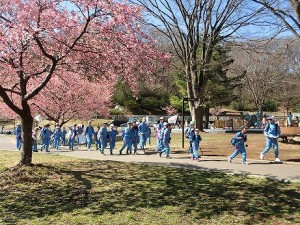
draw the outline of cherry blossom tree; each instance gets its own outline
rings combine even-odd
[[[40,114],[57,123],[61,126],[63,125],[75,117],[87,119],[96,114],[107,115],[110,97],[112,89],[110,84],[106,82],[98,83],[94,82],[90,82],[85,79],[83,79],[78,76],[73,74],[74,75],[60,77],[59,75],[52,78],[44,89],[31,101],[32,111],[36,114]],[[63,77],[71,77],[71,79],[66,79]]]
[[[155,42],[144,34],[137,20],[141,14],[141,8],[120,1],[104,0],[74,0],[70,1],[62,0],[12,0],[10,1],[0,1],[0,95],[2,102],[21,118],[23,135],[23,147],[20,165],[28,165],[32,163],[31,134],[34,108],[31,104],[38,100],[38,96],[45,90],[45,94],[49,93],[44,88],[49,84],[49,89],[52,85],[50,82],[53,77],[60,76],[66,80],[70,81],[74,79],[72,73],[89,79],[113,84],[114,80],[121,76],[125,79],[134,87],[136,76],[143,71],[146,76],[155,70],[155,65],[152,61],[161,59],[161,61],[169,57],[155,50]],[[65,86],[67,92],[72,92],[72,86]]]

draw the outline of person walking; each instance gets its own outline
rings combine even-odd
[[[63,127],[61,131],[61,136],[62,146],[65,146],[66,144],[66,136],[67,132],[66,127]]]
[[[148,125],[148,129],[146,135],[147,133],[147,141],[150,146],[151,144],[151,129]]]
[[[276,117],[272,116],[268,118],[268,123],[265,128],[264,130],[264,134],[266,137],[266,145],[265,149],[261,152],[260,157],[261,160],[263,160],[265,155],[271,148],[273,146],[275,158],[274,162],[280,162],[279,156],[278,141],[277,139],[280,137],[280,133],[281,133],[279,125],[276,123],[275,122],[275,118]]]
[[[127,122],[127,128],[125,128],[122,132],[123,145],[119,151],[119,154],[122,155],[122,151],[127,147],[127,152],[125,153],[130,154],[128,153],[132,151],[132,149],[131,151],[132,145],[132,138],[133,140],[132,136],[133,136],[132,130],[132,126],[131,122]]]
[[[91,146],[93,138],[95,134],[95,132],[93,126],[91,125],[91,121],[88,121],[88,125],[85,130],[85,134],[86,140],[88,151],[91,151]]]
[[[97,152],[100,148],[101,150],[101,141],[99,136],[100,134],[100,127],[98,124],[97,127],[95,131],[94,137],[95,141],[95,145]]]
[[[107,125],[109,125],[105,122],[104,122],[102,127],[100,128],[99,133],[99,137],[101,141],[101,148],[100,150],[101,154],[104,154],[104,151],[107,146],[107,136],[108,138]]]
[[[82,139],[83,138],[81,138],[84,131],[84,129],[83,131],[84,126],[83,124],[79,124],[76,128],[76,135],[77,149],[79,149]]]
[[[146,122],[146,119],[144,118],[143,117],[142,122],[143,123],[139,124],[138,129],[140,136],[140,149],[144,151],[145,149],[146,142],[147,140],[147,136],[148,126]]]
[[[139,138],[139,133],[138,124],[136,121],[134,124],[133,122],[132,133],[132,142],[133,146],[134,154],[137,154],[138,144],[140,139]],[[130,153],[131,155],[131,152]]]
[[[161,144],[160,133],[161,135],[161,130],[162,130],[164,126],[163,127],[164,122],[164,118],[162,117],[161,116],[158,124],[157,124],[155,132],[155,136],[157,141],[157,147],[156,145],[157,149],[158,149]]]
[[[54,143],[54,147],[57,151],[59,147],[59,143],[61,138],[61,130],[59,126],[56,126],[56,127],[53,134]]]
[[[32,133],[32,151],[34,152],[38,152],[37,147],[37,133],[39,129],[39,127],[35,127]]]
[[[191,121],[190,124],[190,126],[186,129],[185,134],[186,138],[190,139],[189,140],[190,145],[189,146],[189,153],[192,157],[193,153],[193,149],[191,140],[194,135],[195,129],[195,121]]]
[[[247,157],[246,153],[245,142],[247,141],[247,137],[246,132],[247,132],[247,128],[244,126],[241,131],[236,133],[234,138],[235,142],[231,144],[234,144],[235,149],[231,156],[228,157],[228,162],[230,162],[231,163],[234,158],[240,153],[242,156],[242,164],[247,165]]]
[[[41,131],[41,135],[42,143],[43,143],[41,147],[41,153],[44,147],[46,152],[50,152],[49,149],[50,142],[51,138],[52,131],[48,128],[50,128],[50,124],[46,124],[42,130]]]
[[[160,130],[160,134],[158,138],[159,142],[158,146],[157,147],[157,152],[159,152],[163,150],[164,149],[164,145],[163,140],[164,132],[167,128],[168,123],[166,122],[164,122],[163,125],[162,129]]]
[[[287,118],[287,123],[288,127],[292,127],[292,117],[293,117],[291,112],[289,112]]]
[[[74,127],[69,127],[68,136],[68,140],[69,150],[73,151],[74,149],[74,145],[75,139],[77,135],[77,125],[76,123],[72,126]]]
[[[110,155],[113,155],[113,149],[115,148],[116,138],[118,134],[117,127],[114,126],[114,124],[110,124],[110,130],[111,128],[109,138],[110,143],[109,141],[110,147]]]
[[[17,127],[16,127],[14,132],[15,134],[16,142],[16,146],[17,150],[19,150],[20,152],[22,145],[22,128],[20,123],[17,123]]]
[[[172,127],[171,124],[168,123],[166,126],[166,128],[163,133],[163,142],[162,140],[164,147],[160,153],[159,151],[159,155],[161,158],[162,153],[166,152],[166,158],[170,159],[170,142],[171,138],[170,135]]]
[[[198,152],[200,144],[200,142],[202,139],[202,138],[199,133],[199,129],[195,129],[195,133],[194,131],[192,135],[191,134],[191,138],[190,140],[192,144],[192,149],[193,153],[192,155],[192,159],[195,160],[199,161],[199,156]]]

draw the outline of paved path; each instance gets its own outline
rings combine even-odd
[[[0,134],[0,150],[16,150],[16,146],[15,142],[14,135],[11,135],[7,136]]]
[[[140,151],[138,155],[120,155],[116,149],[115,155],[101,155],[99,151],[93,150],[88,152],[85,147],[81,147],[80,150],[70,151],[65,147],[63,149],[58,151],[51,149],[51,154],[56,154],[74,157],[103,160],[108,160],[126,162],[143,163],[147,163],[159,165],[164,165],[187,168],[193,169],[214,170],[221,171],[226,173],[241,174],[252,176],[257,176],[280,180],[291,181],[300,181],[300,163],[287,163],[275,164],[272,162],[265,160],[248,160],[249,165],[241,165],[241,158],[237,158],[231,163],[227,162],[226,158],[209,157],[203,156],[200,162],[191,160],[187,154],[171,154],[171,159],[166,159],[163,154],[161,158],[153,152],[144,153]],[[4,149],[11,150],[15,149],[13,138],[8,138],[0,134],[0,149]],[[104,151],[108,152],[108,148]]]

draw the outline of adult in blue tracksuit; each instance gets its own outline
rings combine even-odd
[[[241,131],[236,133],[235,136],[236,141],[235,145],[235,149],[231,156],[228,157],[228,161],[231,163],[234,158],[240,153],[242,156],[242,162],[243,164],[247,164],[246,154],[245,143],[247,140],[247,134],[246,136],[247,128],[245,127],[243,127]]]
[[[275,162],[280,162],[279,155],[278,147],[278,143],[277,139],[279,138],[280,134],[280,129],[279,125],[275,123],[275,118],[276,117],[272,116],[266,119],[269,121],[264,130],[264,134],[266,137],[266,145],[265,149],[261,152],[260,157],[261,160],[263,160],[265,155],[270,149],[273,146],[275,158]]]
[[[104,154],[104,150],[107,146],[107,136],[108,138],[107,125],[109,125],[105,122],[104,124],[103,122],[103,125],[100,129],[99,133],[99,137],[101,142],[101,150],[100,150],[102,154]]]
[[[113,155],[113,149],[115,148],[116,138],[118,134],[117,127],[114,126],[114,124],[110,124],[110,132],[109,139],[110,143],[109,141],[110,149],[110,155]]]
[[[163,134],[163,140],[162,140],[164,147],[160,153],[159,154],[160,158],[163,152],[167,153],[166,154],[166,158],[170,158],[170,146],[169,146],[171,138],[170,135],[172,127],[171,124],[168,123],[166,126],[166,129],[164,129]]]
[[[159,152],[163,150],[164,146],[163,141],[164,132],[167,128],[168,123],[166,122],[164,122],[163,125],[162,129],[160,130],[160,134],[158,138],[159,139],[159,143],[157,147],[157,151]]]
[[[142,120],[142,122],[143,123],[139,124],[138,128],[140,136],[140,148],[141,150],[145,150],[146,140],[147,142],[147,138],[148,124],[147,126],[146,121],[144,117]]]
[[[59,126],[57,126],[54,131],[53,135],[54,143],[54,147],[57,151],[59,147],[59,144],[61,136],[61,130]]]
[[[93,126],[91,125],[91,121],[88,121],[88,125],[85,130],[85,134],[87,145],[88,151],[92,150],[91,149],[91,146],[93,138],[95,134],[95,132]]]
[[[134,151],[134,154],[137,154],[138,145],[139,141],[139,134],[138,125],[137,123],[133,123],[132,132],[132,143]],[[131,155],[131,152],[130,153]]]
[[[191,134],[190,140],[192,144],[192,148],[193,152],[192,157],[193,160],[198,160],[199,162],[199,155],[198,153],[200,142],[202,139],[199,133],[199,129],[195,129],[195,130],[192,135]]]
[[[165,118],[161,117],[160,116],[160,120],[156,127],[155,134],[155,135],[157,142],[157,150],[161,144],[160,142],[161,142],[160,138],[161,130],[162,130],[164,126],[163,127],[164,122],[163,119]]]
[[[43,143],[41,147],[41,152],[45,147],[45,151],[48,152],[49,152],[49,148],[51,137],[52,131],[49,129],[50,127],[49,123],[48,125],[47,123],[41,131],[41,135],[42,143]]]
[[[65,127],[63,127],[61,131],[61,135],[62,145],[65,146],[66,144],[66,137],[67,131]]]
[[[119,152],[121,156],[123,150],[127,147],[127,152],[125,153],[130,154],[128,153],[132,151],[132,141],[133,137],[132,139],[133,134],[132,129],[132,125],[130,121],[129,123],[128,121],[127,126],[122,132],[123,145],[121,149],[120,148]]]
[[[21,124],[17,123],[17,128],[16,126],[14,133],[15,131],[16,142],[16,146],[17,150],[21,150],[22,144],[22,131]]]

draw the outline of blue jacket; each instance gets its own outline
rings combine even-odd
[[[110,135],[109,138],[110,142],[116,141],[116,136],[118,135],[118,131],[114,129],[111,129]]]
[[[146,134],[148,130],[148,127],[146,123],[145,122],[141,122],[143,123],[139,124],[138,129],[141,134]]]
[[[21,139],[22,134],[22,130],[21,126],[18,126],[15,130],[15,134],[16,138]]]
[[[87,136],[91,137],[95,134],[93,126],[87,126],[85,130],[85,136],[89,135]]]
[[[264,131],[264,135],[271,138],[277,138],[279,137],[281,132],[280,129],[279,125],[274,123],[268,123],[265,128]]]
[[[59,129],[55,129],[54,134],[53,132],[53,136],[55,139],[59,139],[61,136],[61,130]]]

